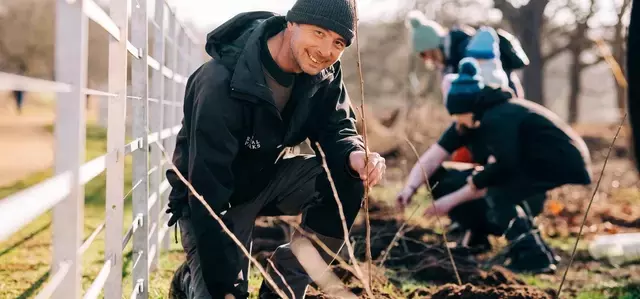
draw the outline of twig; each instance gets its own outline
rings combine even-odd
[[[368,273],[369,285],[372,285],[372,264],[371,241],[371,231],[369,209],[369,168],[369,154],[367,134],[367,127],[364,106],[365,101],[364,92],[364,82],[362,72],[359,42],[358,26],[359,20],[358,14],[357,1],[353,1],[354,6],[356,23],[355,26],[356,43],[357,61],[357,65],[359,73],[361,97],[361,107],[360,111],[363,124],[363,134],[365,153],[365,170],[367,174],[365,185],[364,198],[365,219],[366,235],[366,258],[369,269]]]
[[[290,293],[291,293],[291,297],[292,299],[296,299],[295,294],[290,286],[282,274],[277,268],[271,259],[267,259],[268,263],[270,264],[272,268],[280,278],[283,282],[287,288]]]
[[[403,223],[397,231],[392,240],[388,246],[385,250],[383,255],[379,262],[379,266],[382,266],[387,258],[388,255],[391,250],[394,246],[394,244],[401,236],[402,231],[409,221],[416,213],[422,206],[421,202],[418,206],[416,206],[410,215]],[[436,188],[438,183],[436,183],[433,188],[434,189]]]
[[[623,117],[615,135],[611,143],[606,156],[599,178],[597,182],[586,210],[581,224],[580,229],[575,242],[572,253],[569,263],[566,268],[559,286],[557,292],[556,298],[560,298],[560,294],[567,275],[570,268],[574,260],[580,238],[582,234],[585,223],[590,209],[604,174],[605,169],[614,145],[617,138],[623,126],[627,116],[626,112]]]
[[[335,258],[343,268],[351,273],[357,277],[357,274],[354,268],[349,265],[342,257],[340,257],[338,253],[334,252],[323,242],[314,234],[309,233],[305,231],[296,224],[292,222],[287,222],[295,229],[304,236],[309,239],[313,240],[324,252]],[[329,267],[327,264],[327,270]]]
[[[165,147],[156,140],[155,142],[164,156],[167,162],[183,183],[188,187],[191,192],[205,207],[210,214],[220,225],[225,233],[229,236],[249,259],[273,288],[277,294],[283,298],[289,298],[277,285],[263,267],[259,264],[257,260],[252,257],[245,247],[229,229],[204,199],[186,179],[172,162],[172,160],[166,152]],[[147,134],[151,134],[150,133],[147,127]]]
[[[327,173],[327,177],[331,186],[333,192],[334,198],[337,204],[342,223],[344,238],[351,260],[352,259],[355,270],[357,276],[363,283],[365,290],[370,297],[371,298],[375,298],[369,284],[364,278],[364,276],[358,264],[358,262],[355,256],[353,247],[349,239],[349,230],[347,227],[346,221],[342,204],[340,201],[336,188],[326,161],[326,157],[323,150],[318,142],[316,142],[316,145],[320,154],[322,158],[322,165]]]
[[[608,150],[600,175],[584,216],[580,228],[572,253],[569,264],[565,270],[557,292],[556,298],[560,298],[560,295],[569,270],[573,262],[577,249],[578,244],[591,206],[601,182],[607,164],[613,147],[618,136],[626,120],[627,112],[625,112],[615,135]],[[599,50],[607,62],[615,77],[617,83],[620,87],[627,88],[628,83],[619,64],[613,56],[608,47],[606,47],[602,39],[595,40],[595,42]]]
[[[450,249],[448,245],[448,241],[446,235],[446,231],[443,226],[440,217],[436,212],[436,216],[439,226],[443,229],[442,234],[444,241],[444,245],[447,251],[459,285],[463,285],[457,269],[453,256]],[[427,189],[429,194],[432,194],[432,191],[426,171],[420,162],[420,156],[411,141],[405,136],[405,139],[418,159],[418,164],[422,171]],[[432,200],[432,204],[435,209],[435,200]]]
[[[628,83],[625,77],[622,69],[618,62],[616,61],[611,52],[602,39],[597,39],[595,42],[603,56],[605,60],[609,66],[616,80],[617,84],[621,87],[626,88],[628,87]]]

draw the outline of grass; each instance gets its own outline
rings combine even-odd
[[[640,285],[634,284],[630,284],[625,286],[605,289],[598,290],[586,291],[579,293],[576,298],[579,299],[605,299],[609,298],[626,299],[633,299],[640,298]]]
[[[44,214],[5,241],[0,244],[0,298],[33,298],[45,286],[50,275],[51,257],[51,211]],[[105,213],[105,191],[106,177],[104,173],[94,179],[85,186],[85,201],[84,238],[86,239],[104,219]],[[174,242],[173,228],[168,236],[171,240],[169,253],[161,255],[158,270],[152,273],[149,293],[151,298],[166,298],[173,271],[183,260],[181,245]],[[87,289],[100,270],[104,262],[104,229],[83,256],[83,269],[82,273],[83,291]],[[90,160],[105,153],[106,149],[106,131],[90,125],[87,130],[86,157]],[[53,170],[49,169],[31,176],[10,186],[0,188],[0,199],[40,182],[51,176]],[[132,279],[130,275],[132,265],[131,244],[124,250],[123,267],[124,284],[123,289],[123,297],[128,297],[132,289]],[[131,196],[124,200],[124,230],[128,229],[132,221]],[[129,155],[125,161],[125,194],[131,187],[131,158]]]

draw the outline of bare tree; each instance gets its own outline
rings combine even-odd
[[[582,9],[578,0],[570,0],[566,7],[572,12],[575,17],[575,23],[567,27],[567,31],[569,43],[567,48],[572,56],[570,64],[569,78],[570,92],[568,104],[568,122],[572,124],[576,123],[579,115],[579,99],[581,91],[581,83],[582,73],[588,68],[601,62],[604,59],[600,56],[587,63],[583,57],[585,52],[594,49],[594,42],[588,36],[588,32],[590,28],[588,24],[589,20],[594,16],[597,10],[596,0],[589,0],[589,6],[586,10]]]
[[[598,35],[605,39],[603,26],[594,25],[595,17],[599,10],[597,0],[590,0],[586,2],[581,0],[567,0],[563,3],[556,2],[556,9],[548,23],[555,23],[555,27],[546,29],[549,42],[553,45],[550,54],[561,53],[567,50],[571,55],[569,67],[569,80],[570,92],[568,102],[568,123],[576,123],[579,117],[580,105],[580,97],[582,89],[581,79],[584,72],[589,68],[602,62],[605,58],[598,54],[594,41],[589,35]],[[612,37],[608,40],[614,47],[613,56],[621,63],[624,59],[624,25],[622,19],[629,7],[631,0],[623,0],[618,6],[616,12],[618,21],[613,27]],[[618,85],[618,106],[624,109],[624,87]],[[554,17],[560,12],[564,12],[566,21],[561,22]],[[567,19],[567,15],[572,16]]]
[[[632,1],[630,0],[623,0],[616,8],[617,21],[613,28],[613,37],[611,42],[612,50],[612,55],[624,70],[625,69],[627,56],[625,47],[626,43],[626,30],[629,24],[625,24],[624,19],[629,14]],[[623,115],[626,109],[627,88],[616,83],[617,101],[617,105],[621,116]]]
[[[54,41],[55,0],[5,0],[2,4],[2,9],[0,13],[0,70],[18,74],[47,79],[55,79],[53,75],[53,62],[55,50]],[[107,75],[108,47],[108,33],[94,22],[89,22],[89,34],[88,38],[89,54],[89,64],[88,83],[90,88],[99,88],[100,84],[106,80]]]
[[[542,36],[545,25],[545,9],[549,3],[549,0],[531,0],[524,5],[517,7],[510,0],[494,0],[494,7],[501,11],[504,19],[508,21],[514,32],[514,35],[518,37],[524,50],[527,54],[531,64],[523,70],[523,80],[522,84],[528,99],[541,104],[545,104],[544,95],[544,86],[543,75],[544,65],[548,58],[544,55],[542,47]]]
[[[53,70],[48,66],[53,59],[53,36],[52,31],[54,27],[54,1],[38,0],[9,0],[3,2],[3,10],[0,16],[0,58],[0,70],[37,77],[50,78]]]

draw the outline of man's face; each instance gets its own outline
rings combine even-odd
[[[341,36],[334,32],[314,25],[292,23],[290,22],[287,27],[291,32],[291,49],[293,57],[300,68],[304,73],[311,75],[316,75],[324,69],[334,64],[342,55],[346,47],[346,42]]]
[[[423,60],[428,68],[432,68],[434,67],[438,69],[440,69],[444,68],[444,57],[441,50],[439,49],[433,49],[425,51],[424,51],[420,53],[420,56]]]
[[[469,112],[469,113],[458,114],[452,115],[457,125],[459,131],[464,131],[468,129],[473,129],[478,127],[479,126],[479,122],[475,120],[474,121],[474,117],[473,113]]]

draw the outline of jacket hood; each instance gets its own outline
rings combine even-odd
[[[484,111],[493,107],[507,102],[511,99],[515,97],[512,91],[506,88],[497,88],[489,86],[485,86],[481,92],[481,100],[478,101],[478,106],[475,108],[480,111]]]
[[[239,14],[230,19],[207,34],[207,41],[205,47],[206,52],[214,59],[222,61],[225,66],[229,67],[236,61],[242,53],[252,33],[261,23],[270,18],[277,16],[279,15],[275,13],[266,11],[257,11],[253,12],[248,12]]]

